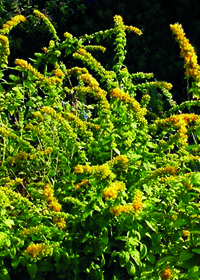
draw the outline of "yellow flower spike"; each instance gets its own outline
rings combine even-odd
[[[185,67],[186,69],[185,74],[188,78],[192,77],[197,81],[199,81],[200,79],[200,67],[198,64],[197,60],[197,56],[193,47],[185,36],[184,29],[183,31],[182,25],[178,24],[173,24],[175,25],[170,25],[170,27],[172,31],[172,33],[176,35],[176,40],[179,44],[181,49],[181,55],[183,59],[184,57],[185,63]]]
[[[58,228],[62,230],[63,229],[66,227],[66,223],[64,218],[58,217],[60,218],[54,218],[53,222],[57,225]]]
[[[1,52],[0,59],[0,63],[4,63],[4,61],[7,65],[8,62],[8,58],[6,57],[8,57],[10,53],[9,42],[8,37],[3,35],[0,35],[0,54]]]
[[[40,19],[42,19],[48,28],[50,32],[51,33],[52,33],[54,38],[57,40],[59,40],[59,36],[58,38],[56,31],[54,27],[48,18],[48,17],[43,14],[39,11],[38,10],[34,10],[34,14]]]
[[[37,259],[37,257],[41,256],[45,257],[49,255],[51,256],[53,253],[53,247],[49,245],[44,243],[39,243],[41,244],[33,244],[29,245],[27,249],[24,251],[25,255],[27,255],[35,259]]]
[[[132,206],[134,211],[141,211],[143,208],[142,196],[142,192],[140,190],[136,190],[134,195],[133,202]]]
[[[44,75],[43,75],[36,70],[35,68],[26,61],[22,59],[15,59],[14,63],[18,66],[23,68],[34,75],[37,78],[42,81],[45,79]]]
[[[25,16],[21,15],[17,15],[14,17],[9,21],[8,21],[4,24],[3,25],[3,29],[0,30],[0,33],[4,35],[9,33],[12,29],[14,27],[20,23],[21,22],[26,22],[27,20]]]
[[[143,33],[140,29],[132,26],[126,26],[125,24],[124,28],[125,26],[126,31],[131,32],[133,32],[137,34],[138,35],[142,35]]]

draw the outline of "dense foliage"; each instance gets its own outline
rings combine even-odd
[[[193,99],[177,105],[170,92],[172,85],[166,82],[157,81],[152,73],[139,72],[131,74],[125,63],[126,34],[130,33],[132,40],[142,35],[142,31],[135,27],[124,24],[121,16],[114,16],[114,27],[78,38],[65,31],[62,42],[49,18],[36,9],[33,16],[27,18],[21,15],[17,15],[4,24],[0,32],[0,142],[0,278],[5,279],[60,279],[133,279],[137,280],[186,279],[198,280],[200,274],[199,203],[200,167],[199,163],[200,119],[198,114],[199,100],[199,67],[194,49],[186,37],[180,24],[174,24],[170,27],[181,48],[181,54],[185,64],[185,75],[188,82],[188,92]],[[16,57],[14,67],[9,66],[9,35],[12,29],[20,24],[24,28],[32,25],[33,20],[48,29],[52,37],[48,46],[44,46],[42,52],[35,53],[35,59],[26,60]],[[95,52],[107,52],[103,46],[90,44],[91,40],[99,42],[107,38],[114,43],[114,59],[110,69],[106,69],[95,58]],[[69,67],[63,61],[72,56],[79,66]]]

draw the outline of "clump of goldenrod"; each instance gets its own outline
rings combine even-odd
[[[117,199],[118,192],[123,191],[125,188],[125,184],[122,182],[114,182],[110,184],[109,187],[105,188],[103,191],[104,196],[105,200],[107,200],[111,198],[115,199],[116,197]]]

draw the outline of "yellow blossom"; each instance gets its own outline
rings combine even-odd
[[[20,23],[20,22],[24,22],[27,21],[26,17],[22,15],[18,15],[14,16],[10,21],[7,21],[4,25],[3,23],[3,28],[4,29],[0,30],[0,33],[4,34],[8,34],[12,29],[14,27]]]

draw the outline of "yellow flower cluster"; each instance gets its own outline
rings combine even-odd
[[[54,196],[54,191],[51,187],[50,184],[46,184],[44,187],[44,189],[43,193],[46,198],[46,199],[49,204],[49,208],[56,212],[60,212],[62,207],[61,206],[58,202],[56,198]]]
[[[85,46],[85,49],[90,51],[94,50],[98,50],[104,52],[106,51],[106,48],[102,46],[98,46],[97,44],[97,46],[93,45],[88,45],[90,46]]]
[[[12,29],[14,27],[20,23],[20,22],[24,22],[27,21],[26,17],[25,17],[22,15],[18,15],[14,17],[9,21],[8,21],[4,24],[3,25],[3,29],[0,30],[0,33],[4,35],[9,33]]]
[[[185,66],[186,70],[185,73],[186,77],[192,77],[196,80],[199,81],[200,79],[200,67],[198,64],[197,60],[197,56],[195,52],[194,47],[190,44],[189,40],[185,37],[184,29],[183,31],[182,25],[178,24],[170,25],[170,27],[174,35],[175,34],[176,36],[176,40],[179,44],[181,49],[181,55],[184,59],[185,61]]]
[[[119,216],[120,216],[121,213],[130,213],[134,210],[133,209],[131,205],[118,205],[120,206],[115,206],[111,207],[110,211],[112,215]]]
[[[125,205],[120,205],[111,207],[110,211],[112,215],[114,215],[118,216],[122,213],[137,213],[143,209],[142,194],[143,193],[139,190],[136,190],[134,196],[132,205],[127,204]]]
[[[65,38],[69,40],[72,40],[73,39],[73,35],[67,32],[65,32],[64,35]]]
[[[56,77],[46,77],[38,71],[31,65],[26,61],[22,59],[15,59],[14,63],[18,66],[21,67],[31,73],[39,80],[45,83],[49,84],[53,84],[62,82],[62,79],[60,79]]]
[[[110,177],[112,178],[114,174],[112,172],[109,167],[108,163],[105,163],[105,164],[98,166],[100,165],[95,166],[83,165],[78,165],[74,167],[74,173],[78,174],[87,173],[91,173],[95,174],[101,178],[102,179],[104,179]]]
[[[46,54],[48,52],[48,48],[47,47],[43,47],[42,49]]]
[[[53,222],[56,224],[58,228],[62,230],[63,229],[66,227],[66,223],[64,218],[60,217],[54,217]]]
[[[45,131],[39,128],[38,125],[34,125],[30,123],[26,125],[25,128],[27,130],[33,131],[37,133],[39,136],[44,135]]]
[[[56,115],[56,112],[52,107],[48,106],[43,106],[43,108],[42,106],[40,110],[45,113],[50,114],[54,116]]]
[[[125,168],[129,167],[128,166],[129,160],[127,156],[125,155],[119,155],[113,158],[113,159],[108,162],[108,164],[112,166],[116,164],[120,165],[120,167]]]
[[[76,116],[72,113],[66,113],[65,115],[68,120],[70,121],[74,121],[78,128],[80,128],[86,130],[87,126],[85,121],[82,121],[80,118]]]
[[[89,180],[85,179],[82,180],[82,181],[74,186],[74,191],[78,190],[79,189],[83,186],[87,186],[89,184]]]
[[[98,99],[103,99],[105,96],[105,91],[100,90],[99,85],[99,84],[95,78],[93,78],[91,74],[83,74],[80,76],[80,80],[88,84],[89,87],[93,90],[95,94]]]
[[[0,35],[0,54],[1,52],[0,59],[0,65],[5,62],[6,64],[8,63],[8,59],[7,57],[9,56],[10,52],[9,45],[9,41],[7,36]]]
[[[161,276],[161,278],[164,280],[170,280],[172,276],[172,272],[171,268],[167,267],[162,271]]]
[[[141,30],[135,27],[131,26],[125,26],[127,25],[124,26],[126,31],[129,32],[133,32],[139,35],[142,35],[143,33]]]
[[[35,259],[38,257],[41,257],[52,256],[53,252],[53,247],[49,245],[44,243],[39,243],[41,244],[33,244],[29,245],[27,249],[23,252],[27,255]]]
[[[141,108],[140,104],[135,100],[136,99],[132,97],[127,93],[126,93],[122,90],[118,88],[115,88],[111,90],[110,95],[112,97],[121,101],[121,102],[125,102],[131,106],[136,113],[136,118],[137,116],[138,120],[142,120],[140,119],[147,113],[147,109],[145,108]]]
[[[23,186],[23,179],[21,178],[15,178],[15,179],[10,181],[7,183],[6,184],[7,187],[13,187],[19,184],[22,184]]]
[[[41,230],[41,227],[39,226],[34,226],[36,227],[24,228],[20,233],[20,235],[23,237],[27,235],[31,235],[36,234]]]
[[[55,76],[57,76],[63,79],[65,75],[61,70],[62,69],[55,69],[53,72]]]
[[[113,199],[117,198],[118,192],[123,191],[125,188],[125,184],[122,182],[112,182],[109,187],[105,188],[103,191],[105,200],[107,201],[108,199],[113,198]]]
[[[123,24],[123,20],[121,16],[119,15],[115,15],[113,18],[115,23],[118,25]]]
[[[34,147],[27,141],[22,139],[22,138],[18,136],[14,133],[12,131],[11,132],[9,128],[4,127],[0,127],[0,134],[1,134],[20,143],[24,146],[25,146],[32,150],[33,151],[35,151]]]
[[[100,76],[105,78],[105,77],[107,73],[107,72],[101,64],[89,53],[85,50],[86,49],[81,48],[77,50],[78,51],[73,54],[74,59],[75,58],[80,59],[84,61],[96,71]]]
[[[55,39],[58,40],[59,40],[58,35],[57,37],[56,31],[54,27],[48,18],[48,17],[43,14],[37,10],[34,10],[34,13],[38,18],[43,20],[48,28],[50,32],[51,33],[52,33]]]
[[[143,209],[142,194],[143,193],[139,190],[136,190],[134,195],[133,202],[132,206],[134,211],[139,211]]]
[[[174,115],[166,119],[161,120],[161,119],[155,121],[155,124],[158,125],[167,125],[171,126],[172,125],[178,129],[176,130],[178,130],[176,135],[171,135],[170,138],[170,142],[177,141],[179,142],[177,143],[184,145],[184,146],[187,145],[188,138],[187,131],[188,133],[188,129],[187,128],[189,123],[194,122],[199,120],[199,116],[196,115],[192,113],[190,114],[188,114]]]
[[[151,173],[151,178],[154,178],[159,176],[160,178],[161,176],[162,175],[171,175],[173,176],[177,174],[178,172],[178,168],[175,166],[167,166],[165,167],[159,168]]]
[[[67,69],[66,71],[68,75],[73,75],[88,74],[89,73],[87,69],[86,68],[74,67],[70,69]]]
[[[38,118],[38,119],[42,121],[43,119],[43,117],[41,113],[37,111],[32,113],[34,114],[33,115]]]
[[[190,232],[189,230],[182,230],[182,237],[189,237],[191,233]]]
[[[167,89],[168,91],[171,90],[172,86],[173,87],[171,83],[169,83],[161,81],[157,81],[155,82],[151,82],[147,83],[150,85],[154,85],[153,86]]]

